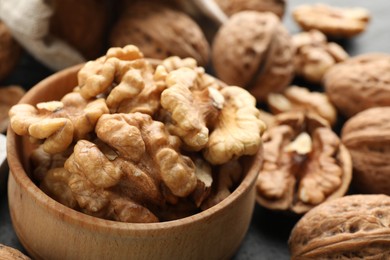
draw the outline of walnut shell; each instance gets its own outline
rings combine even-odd
[[[30,258],[25,255],[18,250],[11,247],[6,246],[2,244],[0,244],[0,259],[6,260],[9,259],[28,260],[30,260]]]
[[[4,133],[7,129],[9,122],[8,112],[12,106],[16,104],[22,97],[25,93],[25,91],[22,87],[15,85],[10,85],[12,86],[2,87],[0,89],[0,132]]]
[[[388,72],[390,69],[390,55],[379,53],[371,53],[357,56],[335,65],[324,74],[324,80],[325,90],[332,103],[336,106],[341,113],[348,117],[350,117],[359,112],[371,107],[384,106],[390,105],[390,76]]]
[[[250,10],[262,12],[271,12],[275,13],[278,17],[282,18],[285,12],[286,6],[286,0],[215,0],[215,1],[225,13],[229,16],[241,11]]]
[[[199,65],[205,66],[208,63],[210,48],[205,36],[199,26],[185,13],[155,2],[143,2],[139,1],[132,4],[128,4],[126,9],[113,27],[110,36],[109,42],[110,46],[118,47],[122,47],[129,44],[133,44],[137,46],[147,58],[163,59],[172,56],[178,56],[182,58],[191,57],[195,59]]]
[[[103,52],[106,46],[106,37],[110,20],[110,1],[104,0],[88,0],[84,1],[70,0],[65,1],[55,1],[54,12],[50,22],[50,32],[63,40],[81,52],[86,59],[94,59],[103,54]]]
[[[390,214],[388,213],[390,209],[390,197],[383,195],[350,195],[327,202],[313,209],[309,212],[296,224],[291,233],[289,240],[289,246],[292,260],[303,259],[389,259],[390,255]]]
[[[212,49],[212,57],[215,70],[218,77],[230,85],[237,85],[245,88],[251,92],[258,100],[262,100],[271,92],[279,92],[289,85],[294,74],[293,57],[293,49],[290,36],[285,28],[275,14],[268,12],[244,11],[235,14],[220,28],[215,37]]]
[[[342,131],[342,141],[351,153],[354,175],[353,181],[354,185],[359,191],[369,193],[382,193],[390,195],[390,167],[389,163],[390,159],[390,107],[379,107],[368,109],[357,114],[349,119],[344,125]]]
[[[10,74],[17,64],[19,60],[21,49],[20,45],[18,44],[12,36],[11,33],[4,23],[0,19],[0,47],[1,45],[0,52],[0,80],[4,79],[4,78]]]

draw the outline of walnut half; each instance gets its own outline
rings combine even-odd
[[[320,117],[305,113],[284,113],[276,116],[276,125],[267,130],[264,136],[264,162],[256,183],[257,191],[257,200],[260,205],[273,210],[290,211],[301,214],[327,200],[344,195],[348,188],[352,177],[352,168],[350,155],[337,136],[324,122]]]

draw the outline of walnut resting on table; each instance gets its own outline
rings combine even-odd
[[[329,127],[324,119],[314,114],[299,112],[281,113],[275,117],[276,124],[266,131],[263,138],[264,144],[264,161],[256,183],[257,193],[257,202],[267,208],[280,211],[289,211],[299,214],[305,213],[317,205],[327,200],[343,196],[346,192],[352,179],[352,168],[350,155],[337,136]]]

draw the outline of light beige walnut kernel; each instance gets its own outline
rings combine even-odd
[[[383,195],[349,195],[326,202],[312,209],[299,220],[292,230],[288,243],[292,260],[305,259],[388,259],[390,256],[390,219],[389,211],[390,207],[390,197]]]
[[[321,3],[315,4],[307,4],[296,7],[292,13],[294,20],[306,31],[313,29],[316,29],[324,33],[325,35],[335,37],[352,37],[363,32],[366,28],[370,19],[370,15],[367,9],[359,7],[354,7],[344,8],[331,6]]]
[[[262,144],[261,137],[266,127],[264,123],[260,118],[260,112],[255,106],[256,102],[255,98],[247,91],[239,87],[229,86],[221,90],[221,94],[224,96],[225,102],[213,130],[210,135],[208,144],[203,153],[206,159],[213,164],[224,164],[231,160],[236,159],[244,155],[254,155]]]
[[[348,54],[339,44],[332,42],[328,42],[324,34],[317,30],[312,30],[296,34],[292,36],[292,42],[295,48],[294,65],[296,74],[313,83],[321,83],[323,76],[332,66],[349,58]]]
[[[336,109],[325,94],[318,92],[311,92],[307,89],[302,87],[295,86],[291,86],[282,93],[272,93],[268,95],[267,100],[267,105],[274,115],[275,114],[292,111],[304,111],[313,113],[318,115],[327,120],[332,127],[337,119],[337,111]]]
[[[30,260],[32,259],[22,253],[18,250],[11,247],[0,244],[0,259],[5,259],[3,260],[11,259],[26,260]]]
[[[299,214],[305,213],[320,203],[345,194],[351,181],[352,169],[350,155],[337,136],[318,116],[314,115],[296,112],[290,112],[276,116],[276,124],[265,132],[263,139],[264,143],[264,161],[256,183],[257,193],[257,202],[261,205],[272,210],[289,211]]]
[[[64,152],[70,146],[72,142],[87,137],[90,133],[94,131],[95,124],[101,115],[109,112],[106,104],[103,99],[98,99],[87,101],[77,92],[71,92],[63,97],[60,101],[53,101],[38,103],[36,107],[28,104],[19,104],[12,107],[9,112],[11,128],[19,135],[27,135],[36,140],[44,140],[43,147],[44,151],[51,154]]]

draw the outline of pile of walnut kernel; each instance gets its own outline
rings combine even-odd
[[[79,72],[79,87],[59,102],[39,104],[36,108],[29,106],[14,108],[11,112],[14,122],[19,110],[28,118],[20,119],[29,125],[15,123],[22,133],[45,142],[32,154],[36,169],[34,173],[43,190],[64,204],[92,215],[121,221],[138,222],[164,221],[189,215],[214,205],[230,194],[243,176],[238,156],[253,153],[263,142],[265,159],[256,184],[257,203],[271,210],[293,213],[303,216],[292,231],[289,243],[292,259],[375,257],[385,259],[388,254],[390,228],[388,214],[390,187],[390,88],[389,84],[390,54],[370,53],[352,57],[338,44],[327,39],[351,38],[365,31],[370,19],[369,12],[361,8],[339,8],[322,4],[304,5],[293,10],[292,16],[304,31],[290,36],[281,20],[285,12],[285,1],[216,1],[229,17],[207,43],[201,29],[184,17],[176,15],[185,25],[162,37],[156,25],[168,24],[178,9],[156,12],[153,1],[144,4],[148,26],[140,26],[140,17],[121,18],[111,36],[112,45],[125,44],[127,40],[138,40],[137,45],[148,57],[163,58],[171,54],[177,42],[193,59],[168,58],[155,68],[136,51],[112,49],[103,57],[89,63]],[[198,67],[194,59],[202,65],[211,63],[217,77],[228,84],[242,87],[224,87]],[[351,183],[356,193],[371,193],[375,195],[346,196]],[[324,92],[310,91],[309,85],[317,85]],[[295,77],[308,86],[293,86]],[[124,138],[123,131],[133,133],[132,139]],[[237,142],[228,142],[224,137],[230,134]],[[268,111],[257,112],[255,103]],[[137,10],[130,5],[123,10]],[[194,34],[185,30],[192,26]],[[267,124],[266,131],[259,118]],[[340,114],[346,122],[340,122]],[[41,124],[42,117],[48,120]],[[87,164],[93,160],[98,164]]]
[[[210,76],[191,58],[171,57],[154,66],[133,44],[122,48],[110,48],[104,56],[86,63],[78,73],[78,86],[59,101],[48,101],[36,105],[20,104],[12,107],[9,114],[12,128],[18,135],[26,135],[41,144],[33,152],[34,176],[43,191],[65,205],[93,216],[125,222],[153,222],[171,220],[190,215],[213,206],[228,196],[242,180],[245,173],[239,157],[257,154],[262,142],[261,136],[265,127],[259,116],[255,98],[243,88],[227,85]]]

